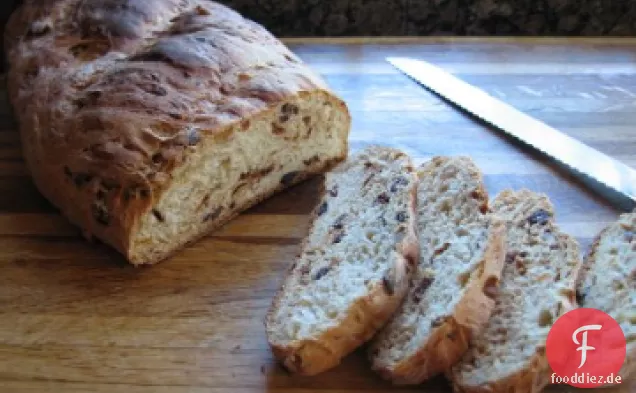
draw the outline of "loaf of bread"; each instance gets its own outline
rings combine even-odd
[[[275,355],[288,370],[306,375],[314,375],[337,365],[343,357],[368,340],[386,323],[403,299],[419,251],[415,229],[415,196],[417,180],[410,158],[400,151],[388,148],[369,147],[327,174],[322,198],[315,212],[309,232],[302,245],[300,254],[290,269],[266,319],[267,337]]]
[[[420,243],[420,258],[407,296],[398,312],[373,341],[369,349],[372,368],[382,376],[396,384],[418,384],[446,370],[459,360],[468,347],[471,338],[478,334],[487,322],[495,303],[493,298],[496,293],[504,261],[506,232],[504,222],[488,213],[488,197],[480,171],[469,157],[435,157],[419,168],[417,227]]]
[[[325,170],[346,158],[351,117],[345,104],[302,61],[262,27],[220,4],[205,0],[52,0],[48,1],[27,1],[13,14],[6,29],[5,40],[9,64],[8,83],[10,98],[19,124],[26,163],[37,187],[69,220],[84,230],[86,235],[97,238],[117,249],[134,265],[159,262],[268,196]]]
[[[597,309],[606,313],[618,322],[625,336],[627,344],[626,359],[619,374],[625,382],[636,377],[636,211],[628,214],[622,214],[616,222],[612,223],[602,230],[595,240],[588,255],[585,259],[577,287],[577,296],[580,307]]]
[[[562,232],[555,222],[553,206],[547,196],[526,190],[514,191],[507,190],[499,194],[492,202],[492,211],[508,223],[507,250],[500,288],[496,296],[495,310],[482,333],[473,340],[469,348],[460,361],[447,373],[453,383],[455,392],[470,393],[505,393],[512,392],[539,393],[550,381],[550,371],[545,350],[545,342],[553,323],[561,316],[576,307],[575,292],[576,281],[581,265],[578,243],[570,236]]]

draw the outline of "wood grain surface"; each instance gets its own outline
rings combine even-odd
[[[292,393],[327,391],[335,393],[411,391],[436,393],[450,390],[441,378],[421,386],[394,388],[371,373],[362,353],[352,354],[341,366],[312,378],[289,375],[274,362],[264,336],[263,318],[308,225],[308,214],[317,202],[318,179],[310,180],[253,208],[222,229],[161,264],[145,268],[134,268],[105,246],[86,242],[34,189],[21,156],[19,137],[5,97],[0,104],[0,392],[205,392],[232,393],[266,391]],[[424,39],[288,40],[290,47],[323,76],[349,104],[354,122],[350,140],[352,152],[374,142],[405,149],[418,163],[438,154],[469,154],[482,169],[491,196],[506,188],[527,188],[546,193],[556,205],[558,223],[581,242],[584,251],[600,228],[617,218],[620,210],[550,161],[464,115],[405,77],[384,61],[385,56],[406,55],[425,59],[450,70],[477,86],[627,164],[636,167],[636,40],[630,39]],[[626,383],[619,387],[601,392],[636,392],[636,385]],[[550,387],[549,392],[574,392],[576,388]]]

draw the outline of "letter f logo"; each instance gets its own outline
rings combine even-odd
[[[578,308],[568,312],[557,319],[551,328],[546,341],[546,356],[549,364],[555,374],[555,383],[559,384],[559,377],[563,383],[580,388],[592,388],[612,384],[610,380],[618,376],[626,358],[627,350],[625,335],[619,323],[609,315],[600,310],[589,308]]]
[[[595,350],[596,348],[587,345],[588,341],[588,331],[593,330],[601,330],[602,325],[585,325],[575,330],[572,336],[574,343],[581,346],[577,348],[577,351],[581,351],[582,355],[581,358],[581,362],[578,368],[580,369],[586,363],[587,357],[587,350]],[[577,335],[582,332],[582,343],[577,340]]]

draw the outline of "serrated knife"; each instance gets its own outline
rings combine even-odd
[[[538,120],[497,99],[440,68],[424,61],[408,58],[388,57],[387,61],[413,79],[447,100],[500,130],[518,139],[576,171],[619,193],[628,199],[630,206],[624,208],[631,210],[636,203],[636,171],[630,167]]]

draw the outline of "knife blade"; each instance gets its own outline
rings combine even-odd
[[[399,70],[438,95],[498,129],[520,140],[570,168],[621,194],[629,200],[631,207],[627,208],[631,210],[636,202],[636,171],[630,167],[542,122],[518,110],[512,106],[463,81],[450,73],[425,61],[408,58],[390,57],[385,59]]]

